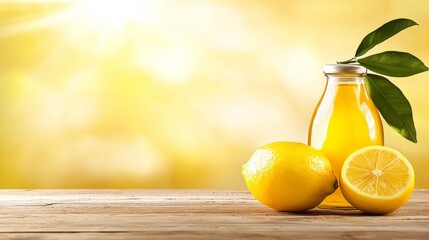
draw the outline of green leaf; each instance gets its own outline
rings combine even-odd
[[[375,46],[393,36],[405,29],[418,24],[412,20],[408,19],[400,18],[402,19],[396,19],[389,22],[383,25],[377,29],[365,36],[358,48],[355,54],[355,57],[358,57],[366,53]]]
[[[373,71],[384,75],[396,77],[405,77],[420,73],[428,70],[428,69],[421,60],[409,53],[404,52],[390,51],[380,53],[376,54],[357,60],[361,65]]]
[[[395,130],[405,138],[415,143],[417,142],[416,130],[414,124],[411,105],[400,89],[383,76],[368,74],[365,79],[365,83],[370,96],[379,111],[388,124]]]

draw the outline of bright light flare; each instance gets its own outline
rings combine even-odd
[[[90,26],[98,25],[101,24],[110,26],[116,30],[121,30],[127,22],[137,22],[144,25],[152,21],[155,17],[156,7],[159,2],[158,1],[144,0],[94,0],[87,0],[78,3],[75,8],[79,14],[88,21]]]

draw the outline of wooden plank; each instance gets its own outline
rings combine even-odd
[[[251,233],[224,233],[214,234],[211,232],[203,232],[199,231],[193,232],[172,232],[124,232],[102,233],[24,233],[0,234],[0,239],[17,239],[21,240],[26,239],[37,239],[56,240],[60,239],[71,240],[80,239],[78,240],[101,239],[105,240],[128,239],[134,240],[149,239],[181,239],[185,240],[190,239],[217,239],[221,240],[230,239],[311,239],[323,240],[342,239],[396,239],[401,240],[408,239],[428,239],[428,235],[426,233],[404,232],[382,232],[375,234],[371,232],[343,232],[345,233],[329,232],[318,233],[314,232],[307,233],[299,232],[275,232],[268,235],[267,234]]]
[[[119,238],[136,239],[146,238],[153,239],[173,238],[178,239],[223,239],[227,238],[248,239],[273,239],[285,237],[308,239],[328,239],[333,237],[366,239],[377,238],[404,238],[425,239],[429,238],[429,190],[416,190],[408,203],[402,208],[388,215],[382,216],[368,216],[357,210],[329,210],[316,208],[305,213],[291,213],[274,211],[258,203],[248,192],[240,191],[180,190],[0,190],[0,239],[29,239],[33,238],[44,239],[115,239]]]

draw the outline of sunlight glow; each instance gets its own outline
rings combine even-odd
[[[149,54],[145,53],[141,54],[140,59],[140,63],[142,68],[147,69],[151,73],[159,78],[163,81],[167,83],[174,84],[181,83],[189,80],[193,73],[195,62],[195,56],[191,53],[189,49],[172,47],[153,50]]]
[[[150,22],[154,17],[154,9],[157,4],[157,1],[143,0],[140,1],[136,0],[111,0],[107,1],[103,0],[86,0],[88,1],[83,1],[76,5],[77,12],[84,13],[80,15],[89,20],[89,24],[95,25],[102,24],[107,24],[117,31],[121,30],[127,22],[136,22],[143,24]]]

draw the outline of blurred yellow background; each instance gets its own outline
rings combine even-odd
[[[411,18],[421,25],[405,31],[370,51],[374,53],[387,50],[398,50],[411,52],[429,65],[429,2],[420,0],[364,1],[298,1],[200,0],[82,1],[0,0],[0,188],[211,188],[244,189],[245,185],[241,175],[241,166],[259,146],[275,141],[297,141],[306,143],[309,122],[314,108],[323,91],[326,80],[322,72],[323,65],[351,58],[363,37],[387,21],[402,17]],[[413,107],[419,143],[413,144],[404,139],[385,124],[385,145],[398,149],[413,163],[416,173],[416,188],[429,188],[429,99],[427,93],[429,72],[404,79],[390,79],[401,88]]]

